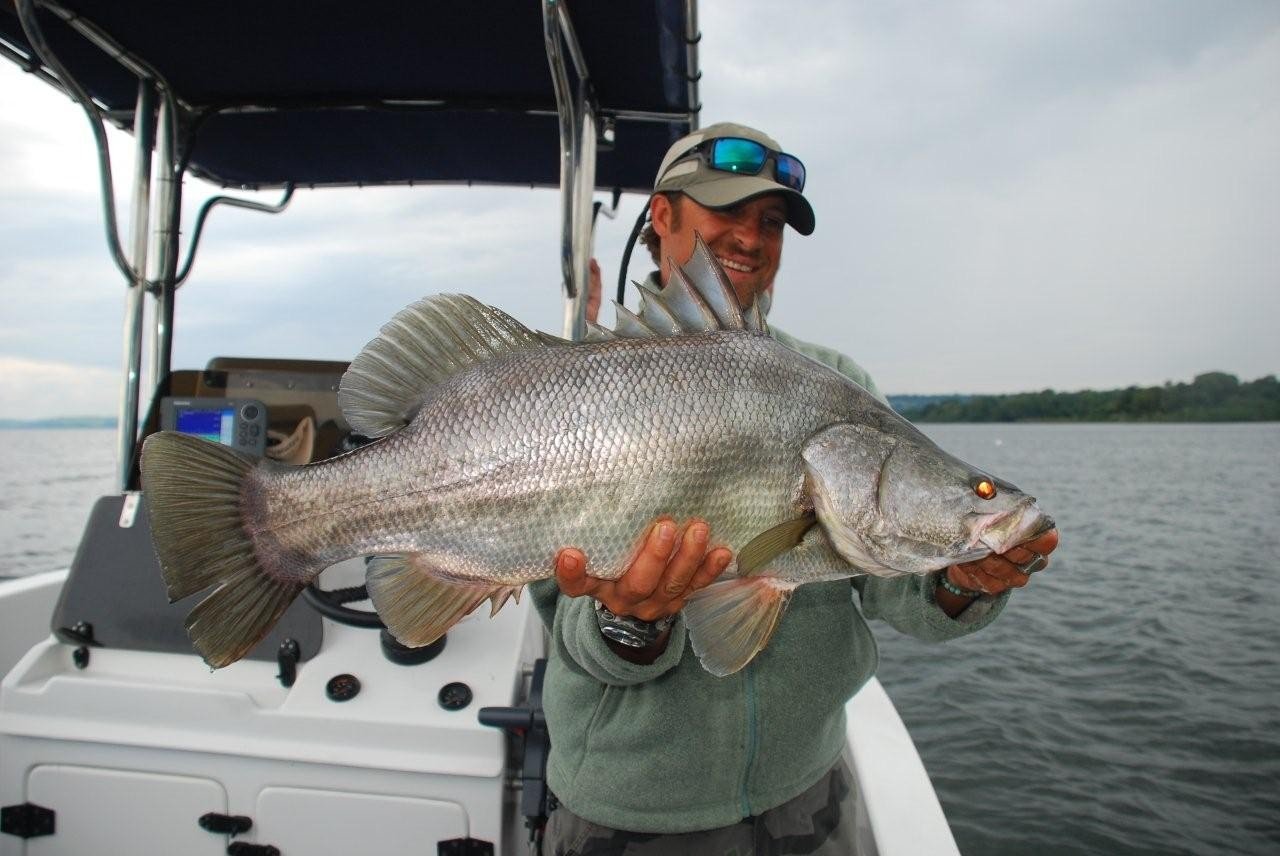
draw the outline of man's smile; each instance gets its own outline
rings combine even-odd
[[[724,268],[744,273],[754,273],[759,267],[759,265],[753,265],[719,256],[717,256],[717,260]]]

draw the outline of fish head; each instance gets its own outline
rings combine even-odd
[[[869,573],[886,576],[908,573],[924,573],[1003,552],[1054,527],[1053,520],[1042,512],[1034,498],[1005,481],[953,457],[916,430],[891,430],[842,422],[822,430],[806,443],[803,454],[816,515],[837,551],[851,564]]]

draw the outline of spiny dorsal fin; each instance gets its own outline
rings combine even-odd
[[[638,338],[655,337],[660,335],[651,328],[638,316],[622,305],[614,301],[616,319],[614,333],[621,338]]]
[[[695,248],[690,260],[683,266],[671,264],[671,274],[667,284],[660,292],[646,283],[635,283],[641,296],[639,313],[633,313],[615,302],[616,324],[613,331],[618,337],[627,338],[678,336],[721,330],[744,330],[767,333],[767,328],[757,300],[749,309],[742,309],[730,282],[720,264],[700,236],[695,234]]]
[[[618,338],[615,332],[590,321],[586,322],[586,334],[583,339],[584,342],[600,342],[607,341]]]
[[[665,298],[661,293],[653,290],[645,284],[641,283],[639,288],[641,293],[639,314],[649,328],[655,330],[659,336],[677,336],[686,331],[673,311],[667,306]]]
[[[700,234],[695,234],[695,252],[683,269],[684,274],[716,315],[723,329],[742,329],[747,326],[744,322],[744,312],[723,268],[702,239]],[[753,303],[753,310],[758,305]]]
[[[355,431],[369,437],[383,436],[407,424],[416,413],[429,389],[456,373],[501,354],[552,346],[555,339],[531,330],[507,314],[467,296],[445,294],[425,298],[398,312],[355,359],[341,381],[338,399],[345,418]]]

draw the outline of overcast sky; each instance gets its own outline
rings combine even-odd
[[[789,232],[771,320],[801,337],[839,348],[863,363],[887,393],[1001,392],[1156,384],[1218,368],[1251,380],[1280,368],[1280,2],[1060,2],[932,3],[810,2],[787,5],[706,0],[701,5],[704,124],[730,119],[762,127],[806,163],[818,227],[808,239]],[[179,294],[175,367],[198,367],[215,354],[350,359],[394,312],[424,293],[468,291],[542,329],[559,332],[558,197],[552,191],[422,188],[302,192],[281,217],[220,210],[213,217],[193,274]],[[81,113],[51,88],[0,61],[0,418],[115,413],[124,287],[106,252],[90,132]],[[616,221],[601,221],[596,249],[610,280],[641,198],[629,197]],[[131,163],[128,139],[117,139],[119,177],[128,179]],[[188,182],[188,207],[197,205],[208,188]],[[638,254],[631,275],[646,273]]]

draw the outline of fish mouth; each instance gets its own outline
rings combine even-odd
[[[992,553],[1002,554],[1014,546],[1038,537],[1056,526],[1053,518],[1041,511],[1033,498],[1010,510],[988,514],[980,514],[973,529],[973,534],[968,546],[972,548],[981,545]]]

